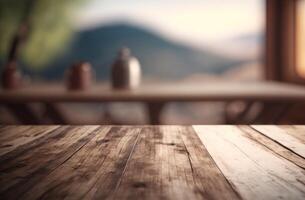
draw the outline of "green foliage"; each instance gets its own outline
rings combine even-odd
[[[34,69],[38,69],[44,66],[53,58],[63,52],[64,49],[70,40],[73,33],[71,25],[73,18],[73,12],[81,0],[32,0],[34,2],[29,10],[29,16],[30,30],[27,39],[19,53],[19,60],[21,60],[28,66]],[[29,5],[30,0],[0,0],[0,56],[2,60],[6,58],[11,41],[19,26],[27,9],[26,6]]]

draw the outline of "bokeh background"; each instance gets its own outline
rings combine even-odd
[[[14,35],[23,22],[28,24],[26,39],[21,45],[18,55],[18,66],[27,77],[28,82],[56,82],[60,81],[64,84],[65,73],[72,63],[79,61],[86,61],[90,62],[94,70],[97,82],[109,82],[111,66],[119,49],[124,46],[131,49],[133,55],[139,59],[143,72],[143,81],[165,81],[194,82],[200,84],[213,84],[213,81],[225,80],[244,81],[261,81],[264,77],[263,70],[264,66],[265,46],[266,0],[232,0],[228,1],[220,0],[144,0],[140,1],[134,0],[29,0],[0,0],[0,64],[2,68],[7,59]],[[65,104],[66,112],[71,113],[83,123],[93,123],[107,115],[112,120],[118,123],[145,123],[146,119],[142,105],[136,104],[107,103],[109,104]],[[174,103],[167,106],[164,118],[164,123],[222,123],[224,108],[222,103]],[[8,113],[0,116],[5,123],[12,123]],[[128,113],[134,113],[134,118],[126,120],[124,116]],[[304,52],[304,45],[299,45],[299,52]],[[304,64],[304,56],[300,56],[299,62]],[[300,73],[305,74],[303,68],[299,68]],[[304,18],[304,12],[300,12],[300,17]]]

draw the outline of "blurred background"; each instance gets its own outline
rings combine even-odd
[[[277,29],[278,34],[291,22],[276,21],[275,16],[284,12],[281,5],[271,0],[187,0],[126,0],[122,1],[114,0],[23,0],[0,0],[0,65],[2,71],[10,59],[18,61],[18,67],[22,72],[27,82],[36,84],[64,82],[66,71],[74,63],[80,61],[90,62],[95,74],[96,81],[102,84],[110,81],[111,66],[120,48],[128,47],[141,64],[143,82],[176,82],[202,84],[211,84],[218,81],[258,82],[268,79],[284,82],[293,82],[302,85],[305,77],[305,0],[286,0],[293,3],[295,16],[294,59],[294,75],[287,77],[284,70],[280,76],[277,72],[284,61],[275,67],[267,66],[274,53],[266,50],[269,35],[274,34],[270,28],[272,24],[280,24]],[[60,107],[66,115],[72,115],[73,119],[68,123],[79,124],[147,124],[147,117],[143,105],[138,103],[107,103],[95,104],[61,103]],[[171,103],[166,105],[162,117],[162,124],[213,124],[226,123],[225,113],[227,104],[220,102],[196,103]],[[14,124],[19,123],[5,106],[1,106],[0,123],[5,124]],[[32,104],[33,110],[41,110],[38,104]],[[18,49],[18,53],[14,53],[14,48]],[[20,36],[16,43],[16,35]]]

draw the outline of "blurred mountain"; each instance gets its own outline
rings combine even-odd
[[[25,65],[20,62],[23,72],[31,77],[35,79],[48,80],[58,80],[63,78],[66,70],[73,63],[79,61],[89,61],[92,65],[95,71],[97,80],[107,80],[110,74],[111,65],[116,56],[119,49],[123,47],[129,47],[134,55],[140,60],[144,76],[153,78],[170,80],[183,78],[195,74],[221,74],[231,69],[235,68],[251,61],[251,57],[240,57],[233,56],[228,53],[224,54],[221,50],[228,48],[228,44],[222,45],[221,49],[216,51],[211,48],[202,49],[198,49],[166,39],[152,31],[128,24],[121,23],[98,27],[80,31],[76,33],[74,38],[67,48],[65,52],[39,71]],[[3,67],[4,62],[0,60],[1,68]]]
[[[260,33],[255,33],[239,35],[213,44],[209,49],[212,52],[217,52],[218,55],[223,55],[236,59],[243,59],[248,60],[251,62],[257,62],[258,60],[262,60],[263,56],[263,51],[265,35],[262,32]]]
[[[151,31],[131,25],[123,24],[114,24],[81,31],[77,33],[72,43],[65,54],[50,64],[42,73],[43,77],[50,79],[60,79],[66,68],[72,63],[80,60],[89,61],[94,68],[98,79],[103,80],[109,78],[110,67],[118,51],[122,47],[129,47],[134,55],[139,59],[143,70],[144,76],[151,77],[156,77],[162,79],[175,79],[196,73],[210,73],[214,74],[222,73],[235,66],[242,64],[245,60],[239,59],[235,59],[213,53],[208,50],[195,49],[166,39]]]

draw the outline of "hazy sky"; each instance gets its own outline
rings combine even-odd
[[[245,34],[249,34],[261,32],[264,28],[264,0],[91,0],[87,6],[83,7],[79,15],[79,19],[76,20],[76,24],[79,28],[83,28],[103,24],[108,24],[115,21],[122,22],[127,22],[146,27],[160,33],[169,38],[186,42],[197,45],[211,43],[223,40]]]

